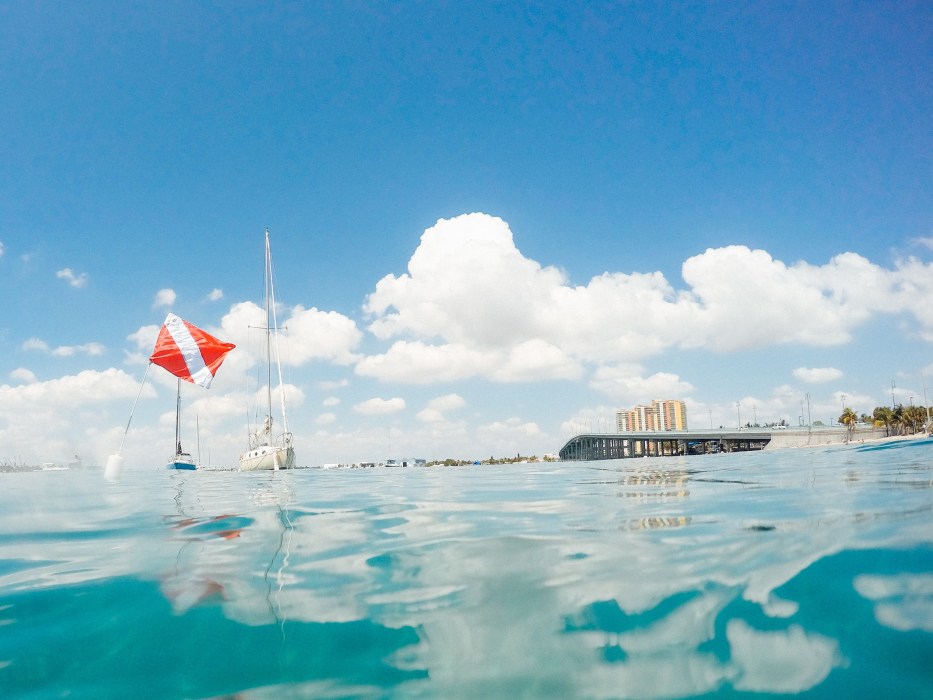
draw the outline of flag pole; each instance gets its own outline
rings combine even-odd
[[[122,456],[122,451],[129,428],[135,412],[136,407],[147,378],[149,370],[152,364],[151,361],[147,366],[144,377],[139,389],[130,414],[123,436],[121,440],[120,447],[117,452],[117,456]]]
[[[123,462],[122,452],[127,434],[139,400],[141,393],[146,381],[152,363],[150,362],[147,366],[144,376],[138,391],[117,453],[109,456],[105,470],[105,477],[110,480],[116,479],[122,470]]]

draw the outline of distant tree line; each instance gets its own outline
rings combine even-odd
[[[857,423],[871,424],[877,427],[884,427],[887,436],[909,435],[932,429],[928,424],[928,408],[923,406],[905,405],[901,404],[894,408],[886,407],[876,407],[871,415],[865,414],[858,416],[854,410],[848,407],[844,409],[838,419],[839,423],[852,430]]]
[[[514,457],[502,457],[498,458],[491,456],[487,459],[481,460],[458,460],[454,459],[436,460],[427,463],[427,466],[464,466],[481,464],[483,465],[506,464],[558,461],[556,457],[548,455],[544,457],[539,457],[535,455],[525,456],[519,454]]]

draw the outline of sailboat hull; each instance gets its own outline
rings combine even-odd
[[[239,470],[245,471],[290,469],[295,467],[295,460],[294,449],[290,447],[268,446],[261,446],[240,455],[239,460]]]
[[[175,457],[166,464],[166,469],[171,470],[197,470],[197,464],[189,453],[177,453]]]

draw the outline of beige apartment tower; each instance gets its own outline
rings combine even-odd
[[[651,405],[640,405],[628,410],[623,409],[617,412],[617,429],[620,432],[668,431],[687,430],[686,406],[682,400],[653,400]]]

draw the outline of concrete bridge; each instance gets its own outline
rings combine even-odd
[[[885,430],[867,426],[850,430],[840,427],[778,429],[774,428],[754,428],[675,431],[648,431],[605,433],[585,433],[573,437],[560,449],[559,456],[562,461],[584,461],[653,456],[669,456],[749,451],[756,450],[838,444],[885,437]]]

